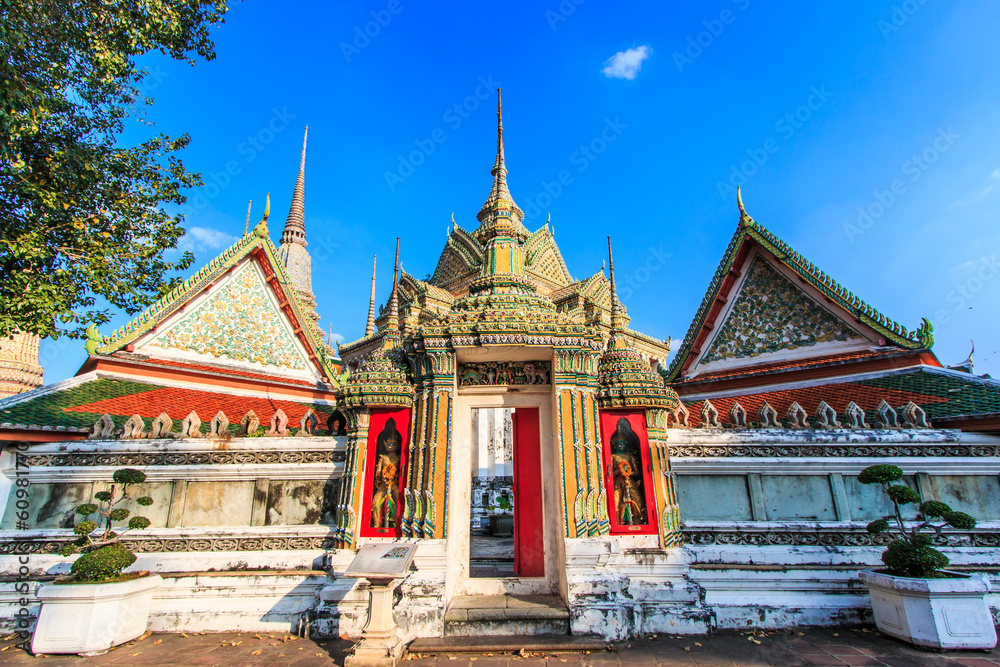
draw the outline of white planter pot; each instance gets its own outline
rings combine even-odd
[[[31,651],[36,654],[99,653],[140,636],[146,631],[153,593],[163,580],[156,574],[124,582],[100,584],[71,584],[67,585],[45,584],[37,592],[41,607],[32,640]]]
[[[993,649],[997,643],[997,636],[989,606],[984,599],[990,588],[989,582],[981,578],[950,572],[952,578],[924,579],[892,576],[872,570],[860,572],[860,579],[868,586],[873,610],[878,629],[884,633],[920,646],[948,649]]]

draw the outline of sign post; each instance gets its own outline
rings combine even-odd
[[[345,573],[345,577],[368,579],[370,587],[369,619],[363,631],[362,639],[353,652],[345,661],[345,667],[394,667],[401,659],[404,646],[396,634],[396,627],[392,614],[393,592],[398,583],[406,576],[416,551],[416,544],[384,543],[372,543],[363,545]]]

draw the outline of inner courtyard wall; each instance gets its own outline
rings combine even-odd
[[[887,509],[872,488],[857,484],[859,470],[874,463],[892,463],[904,469],[906,482],[927,498],[943,500],[980,520],[975,530],[953,532],[940,547],[959,571],[988,577],[997,591],[1000,573],[1000,437],[934,429],[669,429],[666,438],[681,511],[684,547],[664,549],[654,536],[554,536],[555,565],[574,632],[621,638],[645,632],[703,632],[713,627],[783,627],[799,624],[827,625],[868,621],[870,610],[866,589],[856,580],[859,569],[878,566],[883,545],[865,532],[865,524]],[[357,636],[367,619],[366,583],[342,576],[356,550],[333,548],[333,499],[341,479],[346,437],[317,437],[87,441],[7,444],[1,459],[4,507],[0,544],[0,624],[10,628],[20,607],[19,573],[27,566],[29,613],[38,613],[32,595],[39,584],[67,571],[71,560],[54,552],[72,537],[68,514],[123,465],[141,467],[148,475],[143,491],[155,499],[147,514],[154,526],[125,537],[140,557],[135,566],[166,576],[155,596],[151,626],[155,630],[290,630],[302,619],[311,621],[317,634]],[[415,569],[403,584],[395,612],[403,636],[439,636],[448,599],[446,581],[453,571],[459,538],[453,533],[441,539],[404,538],[419,543]],[[28,502],[35,525],[17,524],[15,453],[20,449],[31,485]],[[1000,609],[1000,595],[987,598],[996,615]]]

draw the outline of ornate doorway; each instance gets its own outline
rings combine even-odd
[[[556,593],[561,589],[560,537],[562,532],[558,459],[553,430],[552,390],[548,385],[511,391],[496,387],[460,388],[456,395],[453,414],[453,442],[450,448],[447,547],[447,596],[490,595],[542,595]]]

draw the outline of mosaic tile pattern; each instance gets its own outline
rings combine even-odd
[[[769,265],[767,261],[757,257],[753,262],[735,305],[702,361],[704,363],[735,358],[757,357],[763,354],[811,346],[824,342],[843,341],[863,338],[860,334],[807,296],[790,281]]]
[[[225,284],[189,315],[153,340],[153,344],[212,356],[298,370],[308,370],[309,366],[296,348],[293,339],[284,326],[284,317],[268,297],[268,290],[249,261]]]

